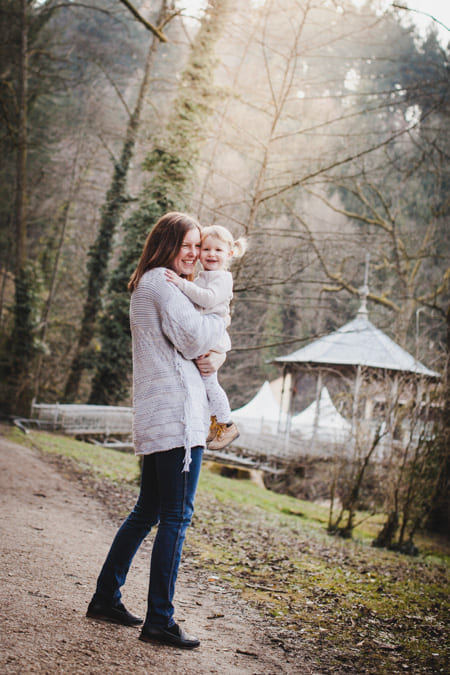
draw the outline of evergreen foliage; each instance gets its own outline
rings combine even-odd
[[[16,3],[3,0],[0,4],[0,14],[5,21],[0,22],[1,39],[2,74],[1,79],[0,151],[7,157],[5,173],[0,178],[4,192],[0,201],[0,220],[2,225],[0,239],[9,255],[3,259],[4,276],[9,270],[14,281],[14,301],[11,314],[12,329],[2,356],[2,368],[5,376],[1,405],[6,412],[18,412],[28,415],[31,399],[32,377],[31,368],[35,352],[33,329],[33,316],[35,308],[35,295],[28,262],[28,174],[33,140],[36,146],[42,141],[37,133],[29,133],[30,121],[40,119],[43,107],[42,100],[45,89],[53,79],[55,72],[49,52],[43,48],[48,37],[47,25],[56,8],[53,1],[49,0],[40,7],[24,1]]]
[[[54,212],[45,212],[41,205],[50,203],[49,182],[53,171],[58,172],[54,149],[74,123],[79,108],[74,91],[82,82],[86,83],[90,62],[86,54],[80,60],[79,43],[74,47],[68,33],[79,30],[80,22],[73,20],[77,8],[62,5],[56,0],[32,1],[26,3],[25,14],[20,13],[20,4],[14,0],[0,0],[0,58],[2,65],[0,80],[1,107],[0,124],[0,151],[4,160],[0,172],[0,247],[2,251],[3,279],[10,277],[20,286],[15,291],[14,302],[6,303],[2,294],[2,310],[3,327],[9,338],[3,343],[8,347],[1,357],[9,374],[9,388],[16,379],[22,409],[28,415],[22,394],[24,377],[32,387],[34,361],[31,355],[35,337],[32,333],[25,339],[24,330],[32,328],[32,323],[26,320],[27,316],[34,315],[44,304],[28,282],[29,272],[25,269],[28,259],[36,269],[41,265],[47,282],[52,278],[51,267],[56,256],[54,220],[58,208],[53,205]],[[102,23],[105,35],[112,21],[105,7],[113,5],[106,0],[99,0],[90,8],[91,24]],[[23,155],[20,180],[17,176],[17,156],[19,152]],[[11,392],[3,404],[10,410],[16,398]],[[20,210],[20,233],[18,216],[13,214],[14,202],[23,204]],[[16,358],[15,351],[21,344],[24,350],[23,359]],[[64,193],[64,176],[58,176],[60,195]],[[21,100],[19,88],[24,79],[25,98]],[[5,295],[10,296],[9,284],[4,283]],[[111,57],[111,50],[103,50]],[[8,351],[11,342],[14,351]]]
[[[13,310],[14,322],[13,329],[4,347],[0,364],[1,383],[0,390],[0,407],[4,413],[25,416],[29,416],[33,390],[33,384],[31,375],[32,365],[37,352],[37,347],[35,341],[36,315],[36,302],[37,296],[34,275],[29,264],[15,278],[15,298]]]
[[[64,399],[68,401],[74,400],[78,394],[82,374],[84,370],[92,367],[94,356],[91,343],[95,333],[97,318],[102,306],[102,294],[107,280],[109,264],[113,248],[114,237],[119,225],[125,207],[129,200],[127,193],[127,182],[141,121],[143,106],[149,84],[151,72],[159,41],[154,38],[150,42],[137,97],[133,112],[129,114],[125,136],[119,160],[115,161],[112,179],[101,209],[100,225],[96,238],[89,251],[87,265],[87,290],[77,347],[73,358],[65,388]],[[167,17],[166,3],[163,1],[158,19],[159,24]],[[127,60],[122,57],[122,68],[126,68]]]
[[[71,401],[77,393],[82,373],[85,368],[89,368],[92,358],[89,347],[94,334],[97,316],[101,308],[102,299],[101,294],[107,280],[108,266],[112,251],[113,239],[120,222],[120,218],[128,199],[126,193],[127,178],[135,144],[139,124],[140,112],[145,87],[143,82],[140,99],[129,123],[128,132],[122,150],[120,161],[116,162],[111,184],[102,207],[99,231],[96,239],[89,252],[87,267],[88,277],[88,286],[77,350],[73,359],[68,380],[66,384],[64,398]],[[148,70],[146,74],[148,80]]]

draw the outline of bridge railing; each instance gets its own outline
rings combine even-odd
[[[132,407],[70,404],[32,404],[31,418],[39,422],[39,427],[56,430],[60,430],[70,435],[95,435],[100,434],[106,436],[113,435],[131,435],[132,429],[133,412]]]
[[[32,407],[32,422],[40,428],[61,431],[69,435],[90,437],[94,440],[102,437],[100,442],[108,447],[131,447],[133,411],[131,407],[74,404],[55,404],[35,403]],[[239,424],[240,436],[226,451],[227,456],[232,456],[243,465],[247,463],[273,466],[285,464],[301,456],[332,457],[344,454],[346,450],[342,443],[331,438],[326,441],[317,439],[312,442],[311,438],[303,438],[298,432],[287,435],[283,433],[272,433],[267,429],[246,429],[244,425]],[[114,437],[120,437],[121,440],[106,441]],[[214,452],[208,451],[209,456]]]

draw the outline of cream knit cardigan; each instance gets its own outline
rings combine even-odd
[[[205,389],[201,375],[192,359],[204,354],[222,339],[225,332],[225,321],[216,314],[201,315],[191,302],[177,287],[166,280],[163,268],[156,268],[145,273],[140,280],[137,289],[132,293],[130,305],[130,323],[132,338],[133,366],[133,433],[135,452],[138,456],[179,447],[185,447],[184,471],[189,470],[192,446],[204,446],[209,424],[209,409]]]

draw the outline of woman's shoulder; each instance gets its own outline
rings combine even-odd
[[[164,272],[166,268],[162,267],[157,267],[149,270],[144,273],[141,279],[141,280],[145,280],[148,282],[162,278],[164,278]]]
[[[155,284],[158,284],[161,280],[165,278],[164,272],[165,268],[161,267],[157,267],[149,270],[144,273],[141,278],[139,282],[138,287],[141,285],[146,286],[151,286]]]
[[[165,291],[169,285],[165,277],[164,271],[164,267],[158,267],[147,271],[143,274],[134,293],[138,295],[145,294],[153,294],[151,295],[159,294]]]

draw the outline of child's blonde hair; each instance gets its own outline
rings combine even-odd
[[[233,236],[228,229],[220,225],[205,226],[201,230],[201,238],[202,244],[206,237],[211,236],[218,238],[219,240],[228,245],[233,253],[233,256],[238,258],[243,256],[246,251],[248,246],[246,237],[241,237],[236,240],[234,240]]]

